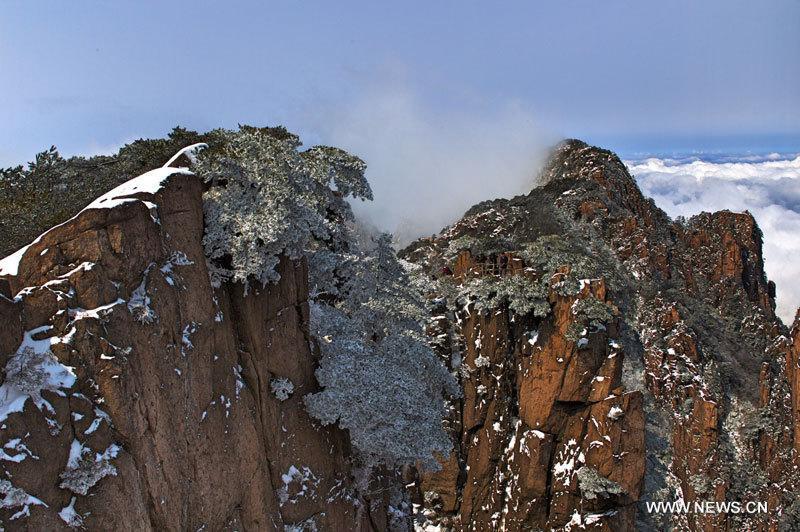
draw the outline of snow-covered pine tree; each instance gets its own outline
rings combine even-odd
[[[366,471],[379,466],[394,467],[419,463],[436,468],[435,453],[447,454],[452,446],[442,426],[445,395],[459,394],[457,384],[430,348],[423,332],[424,306],[397,259],[389,235],[378,236],[370,246],[359,245],[353,231],[354,217],[346,197],[372,199],[372,193],[364,175],[365,163],[337,148],[317,147],[299,152],[300,139],[282,129],[242,127],[237,131],[218,130],[211,133],[218,141],[199,154],[195,169],[210,186],[204,197],[206,231],[204,241],[212,282],[272,283],[279,278],[275,268],[282,254],[294,258],[306,257],[310,267],[312,334],[317,338],[322,354],[317,377],[324,390],[304,397],[309,413],[324,424],[337,423],[348,432]]]
[[[255,280],[263,284],[276,281],[279,277],[275,269],[281,255],[299,259],[315,243],[323,243],[325,248],[340,249],[347,246],[343,225],[353,218],[349,206],[344,200],[345,195],[366,199],[372,199],[371,191],[363,175],[365,164],[359,159],[334,148],[320,147],[303,152],[297,151],[300,144],[298,137],[276,128],[254,128],[245,126],[236,131],[217,130],[214,135],[222,140],[201,153],[195,166],[200,176],[212,185],[204,196],[206,230],[204,244],[214,285],[230,280],[247,284]]]
[[[451,450],[451,442],[442,427],[445,394],[455,395],[459,393],[456,382],[431,350],[421,326],[424,306],[394,254],[390,235],[380,235],[373,250],[360,252],[349,259],[349,276],[335,304],[315,303],[312,307],[312,332],[319,339],[323,356],[316,375],[323,391],[304,397],[309,412],[325,424],[337,422],[349,431],[353,443],[367,467],[385,466],[390,468],[420,462],[426,467],[437,469],[436,454],[446,455]]]

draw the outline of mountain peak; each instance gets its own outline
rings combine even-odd
[[[493,516],[502,516],[501,529],[560,529],[577,518],[593,517],[609,530],[666,529],[667,518],[636,513],[636,502],[661,499],[649,486],[674,484],[688,500],[705,500],[708,485],[725,486],[734,501],[754,496],[771,497],[769,484],[743,485],[736,472],[754,470],[785,479],[795,466],[789,457],[800,441],[800,408],[786,406],[785,397],[800,397],[800,373],[795,370],[800,351],[800,325],[789,343],[788,331],[774,314],[775,285],[767,280],[763,266],[761,232],[750,213],[716,212],[674,221],[645,196],[617,154],[571,138],[556,146],[540,175],[539,185],[525,196],[481,202],[438,236],[416,242],[401,253],[427,275],[424,280],[434,304],[431,330],[446,359],[456,360],[465,400],[453,408],[454,440],[462,442],[440,473],[423,478],[422,491],[436,502],[429,515],[437,523],[469,522],[486,529],[497,528]],[[716,529],[719,523],[700,515],[689,523],[691,529]],[[744,441],[742,449],[770,449],[759,455],[733,454],[729,441]],[[754,435],[760,413],[769,411],[771,426]],[[669,462],[645,451],[652,444],[669,451]],[[526,484],[497,485],[496,478],[526,478]],[[597,485],[609,487],[603,497],[585,496]],[[719,419],[738,419],[737,424],[720,424]],[[483,493],[499,494],[487,504]]]
[[[565,139],[552,150],[548,160],[540,174],[540,182],[544,184],[561,179],[589,179],[597,181],[602,184],[607,182],[609,178],[621,179],[629,182],[633,181],[625,166],[616,154],[608,150],[590,145],[583,141],[576,139]]]

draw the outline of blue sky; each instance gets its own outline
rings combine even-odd
[[[402,2],[232,1],[228,2],[80,1],[4,1],[0,18],[0,164],[25,161],[42,148],[54,143],[67,153],[103,151],[140,136],[161,136],[177,123],[199,130],[242,123],[287,125],[311,143],[337,141],[330,123],[355,108],[370,114],[365,104],[383,93],[401,92],[436,127],[446,132],[450,124],[477,128],[511,115],[527,125],[508,129],[552,137],[575,136],[626,153],[720,149],[797,151],[800,128],[800,0],[724,0],[491,2],[446,1]]]
[[[800,159],[780,163],[749,157],[731,165],[731,154],[800,153],[800,0],[571,0],[483,2],[439,0],[394,2],[231,0],[227,1],[77,0],[70,1],[0,0],[0,167],[26,162],[37,152],[55,143],[65,155],[107,153],[136,138],[164,136],[175,124],[199,130],[248,124],[283,125],[300,134],[306,145],[322,143],[340,146],[365,158],[376,201],[353,206],[361,219],[395,233],[400,243],[442,229],[478,201],[530,191],[547,147],[562,137],[577,137],[613,150],[627,159],[702,153],[706,165],[685,160],[676,168],[654,161],[631,165],[641,187],[673,216],[726,208],[754,212],[766,235],[767,273],[779,282],[779,310],[787,320],[800,303],[800,289],[795,289],[800,245]]]

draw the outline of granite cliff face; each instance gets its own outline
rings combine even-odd
[[[377,530],[388,528],[388,500],[359,500],[355,488],[347,433],[313,423],[302,404],[302,396],[316,390],[317,357],[308,333],[308,283],[306,261],[282,259],[278,267],[280,281],[244,296],[241,283],[212,288],[201,241],[203,233],[202,182],[185,169],[163,168],[114,190],[66,222],[50,230],[17,255],[5,260],[0,278],[0,366],[5,368],[2,391],[0,519],[8,529],[57,530],[82,527],[91,530]]]
[[[429,331],[464,388],[464,399],[453,403],[449,423],[455,449],[439,473],[422,475],[417,483],[417,501],[428,524],[459,530],[664,530],[671,526],[679,530],[796,530],[800,523],[800,504],[797,500],[800,427],[798,366],[799,324],[790,332],[774,314],[775,285],[765,278],[760,231],[750,213],[703,213],[687,221],[672,221],[642,193],[615,154],[569,140],[557,149],[540,177],[541,185],[526,196],[480,203],[440,235],[417,241],[400,254],[416,266],[421,286],[426,286],[433,310]],[[750,514],[670,514],[647,511],[647,501],[768,501],[769,512]]]

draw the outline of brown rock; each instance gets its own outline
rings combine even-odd
[[[347,436],[340,431],[316,426],[304,411],[302,396],[316,389],[314,355],[308,334],[308,292],[306,263],[283,259],[279,266],[281,280],[245,297],[241,285],[211,288],[201,241],[203,232],[202,185],[193,175],[172,174],[157,193],[136,195],[157,207],[153,213],[143,201],[127,201],[111,208],[87,210],[39,238],[22,256],[17,275],[3,278],[17,301],[0,297],[0,315],[6,328],[0,335],[0,352],[4,360],[18,349],[23,331],[43,327],[39,335],[50,338],[53,353],[61,363],[73,368],[78,380],[62,394],[43,392],[53,410],[26,401],[23,413],[10,413],[2,429],[3,444],[17,438],[34,455],[5,465],[12,483],[47,505],[29,505],[30,515],[12,522],[19,527],[40,530],[67,529],[58,512],[71,505],[91,530],[283,530],[284,525],[304,523],[322,530],[370,530],[387,528],[386,498],[360,503],[354,491]],[[58,487],[74,446],[83,445],[92,456],[119,447],[109,462],[115,474],[102,477],[83,494]],[[139,322],[128,305],[140,285],[146,290],[153,319]],[[295,392],[284,402],[274,396],[269,385],[274,378],[290,379]],[[0,518],[6,523],[21,507],[0,510]],[[191,263],[171,261],[179,253]]]
[[[594,298],[612,308],[604,280],[592,280],[575,296],[563,296],[551,290],[552,313],[536,327],[536,341],[529,341],[529,325],[506,309],[467,312],[459,321],[465,349],[463,363],[468,369],[463,381],[464,397],[457,415],[462,421],[455,436],[460,443],[440,472],[424,476],[419,489],[429,495],[424,499],[442,520],[459,530],[531,530],[563,527],[577,516],[589,519],[601,530],[632,530],[644,475],[644,421],[641,393],[622,394],[621,371],[624,354],[615,341],[619,332],[614,319],[605,329],[587,333],[579,342],[567,339],[577,320],[572,308],[578,299]],[[625,493],[606,499],[588,501],[577,484],[576,471],[583,466],[594,467],[610,480],[619,483]],[[511,271],[502,271],[476,259],[467,251],[460,253],[453,266],[454,276],[526,275],[518,256],[503,262],[520,265]],[[438,322],[435,331],[447,329]]]

